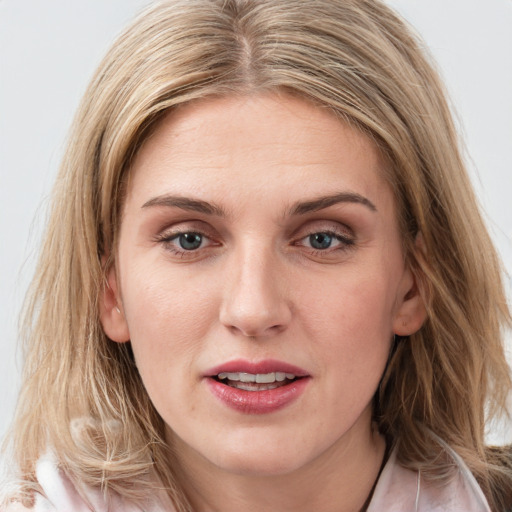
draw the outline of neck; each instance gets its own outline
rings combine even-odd
[[[359,512],[365,504],[378,477],[385,451],[385,443],[382,437],[372,429],[368,418],[368,428],[363,432],[359,429],[354,429],[358,432],[352,436],[350,431],[316,458],[303,466],[283,474],[261,475],[241,474],[223,469],[211,463],[189,448],[182,446],[179,440],[173,439],[179,462],[178,474],[179,482],[189,499],[195,512],[254,512],[262,510],[278,510],[282,512],[304,512],[313,510],[321,512]]]

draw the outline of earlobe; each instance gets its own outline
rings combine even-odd
[[[129,341],[130,337],[127,323],[119,298],[117,283],[117,279],[114,267],[112,267],[107,274],[100,298],[99,305],[100,320],[105,333],[113,342],[123,343]]]

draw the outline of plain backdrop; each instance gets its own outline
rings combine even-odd
[[[0,339],[0,439],[5,432],[12,416],[19,382],[20,355],[17,345],[17,318],[24,293],[34,270],[34,264],[41,238],[50,192],[63,150],[66,134],[79,100],[94,69],[116,35],[131,17],[149,2],[142,0],[0,0],[0,324],[3,334]],[[468,161],[472,179],[487,216],[488,224],[510,277],[512,269],[512,0],[389,0],[417,29],[434,55],[445,78],[468,150]],[[512,426],[504,422],[491,428],[488,437],[491,442],[512,442]],[[507,276],[509,299],[512,280]],[[509,348],[512,344],[510,332],[507,341]]]

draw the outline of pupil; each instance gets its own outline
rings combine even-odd
[[[179,242],[181,247],[186,250],[194,250],[199,248],[202,242],[202,238],[200,234],[194,233],[187,233],[179,235]]]
[[[311,246],[316,249],[325,249],[329,248],[332,242],[332,236],[326,233],[316,233],[309,236],[310,240]]]

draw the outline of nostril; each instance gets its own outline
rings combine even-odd
[[[251,269],[250,277],[239,276],[226,286],[225,295],[219,313],[219,319],[222,324],[229,329],[231,333],[251,338],[271,336],[280,333],[289,324],[291,317],[291,312],[288,301],[282,294],[283,289],[277,279],[270,279],[268,275],[259,275],[261,271]],[[245,275],[250,274],[247,269]]]
[[[247,338],[252,340],[256,340],[259,338],[271,336],[279,333],[283,331],[286,327],[286,325],[276,324],[268,327],[257,328],[255,327],[245,327],[245,328],[241,325],[228,325],[226,326],[232,334],[241,335]]]

